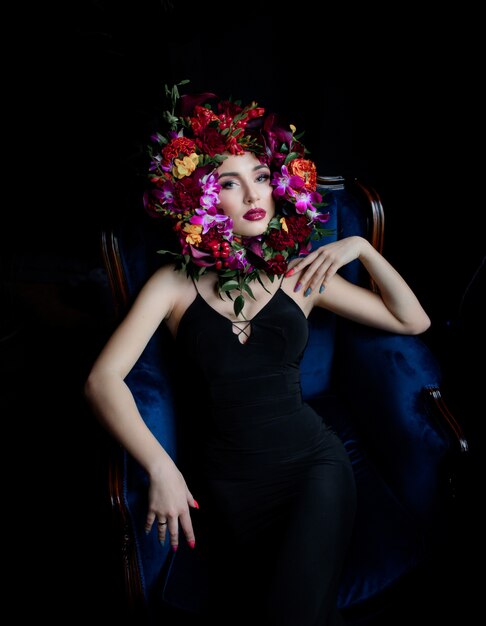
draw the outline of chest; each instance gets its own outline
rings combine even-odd
[[[278,290],[266,304],[250,319],[243,321],[235,321],[216,310],[198,293],[181,320],[176,338],[178,354],[188,356],[192,368],[203,371],[205,376],[212,378],[219,378],[224,376],[243,377],[276,371],[282,371],[288,367],[298,367],[308,340],[308,323],[303,311],[285,292]]]

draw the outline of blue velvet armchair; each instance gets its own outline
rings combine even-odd
[[[331,423],[344,442],[353,463],[358,489],[358,510],[352,542],[339,591],[338,602],[345,616],[364,615],[426,562],[448,534],[455,458],[468,450],[461,428],[441,398],[441,366],[421,337],[401,336],[368,328],[343,320],[324,310],[315,310],[310,316],[310,337],[302,365],[303,396]],[[204,600],[204,564],[185,549],[172,554],[158,542],[155,530],[147,536],[144,532],[148,481],[142,469],[116,444],[110,464],[110,492],[118,535],[128,608],[150,621],[167,607],[196,616]],[[163,247],[163,231],[159,222],[143,215],[102,233],[102,249],[115,303],[115,318],[119,320],[148,276],[163,262],[157,251]],[[177,460],[177,422],[172,395],[170,357],[173,346],[169,334],[161,326],[127,379],[146,423],[170,454]],[[325,242],[355,234],[367,237],[378,250],[383,250],[384,210],[377,192],[356,180],[319,177],[319,183],[332,218],[328,224],[334,233]],[[363,285],[370,279],[357,260],[342,269],[343,276]]]

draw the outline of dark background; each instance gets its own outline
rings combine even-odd
[[[41,604],[49,614],[61,607],[109,616],[120,589],[109,529],[109,506],[106,490],[106,437],[83,404],[82,383],[113,324],[110,294],[99,252],[99,233],[104,224],[140,210],[145,179],[145,147],[164,107],[163,86],[188,78],[188,89],[258,101],[260,105],[287,115],[301,131],[321,174],[354,176],[372,185],[382,197],[386,218],[385,255],[411,284],[433,320],[425,338],[444,364],[447,397],[476,448],[478,436],[473,395],[480,376],[470,363],[481,347],[478,281],[468,289],[485,255],[480,215],[484,212],[479,157],[483,143],[479,17],[471,13],[440,12],[427,16],[409,4],[378,10],[323,4],[318,20],[307,5],[284,10],[278,2],[229,5],[225,2],[198,3],[195,8],[179,2],[93,0],[66,3],[70,8],[33,10],[22,4],[17,15],[6,21],[7,55],[6,135],[14,135],[6,186],[13,195],[3,211],[0,321],[5,414],[12,420],[20,468],[9,482],[15,507],[26,524],[40,580],[47,562],[59,573],[41,594]],[[457,603],[470,603],[469,578],[457,570],[463,595]],[[472,504],[468,499],[464,515],[466,536]],[[33,523],[41,518],[42,533]]]

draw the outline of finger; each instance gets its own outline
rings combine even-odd
[[[170,544],[173,551],[177,551],[179,543],[179,524],[178,517],[169,517],[167,521],[167,529],[169,533],[170,539]]]
[[[321,294],[325,291],[329,284],[332,278],[337,274],[338,267],[335,263],[331,263],[327,269],[321,280],[321,283],[319,289],[319,293]]]
[[[156,517],[154,512],[148,512],[144,529],[146,534],[149,534]]]
[[[168,523],[166,519],[162,518],[158,518],[160,519],[157,521],[158,535],[159,541],[163,547],[165,544],[167,528]]]
[[[324,258],[323,259],[313,263],[307,269],[303,275],[299,279],[300,286],[295,286],[294,291],[298,291],[299,289],[303,289],[304,297],[308,297],[314,290],[318,289],[324,280],[329,269],[330,261]]]
[[[285,277],[290,277],[298,273],[303,271],[313,260],[317,258],[317,251],[313,251],[306,256],[301,258],[293,265],[291,269],[286,272]]]
[[[186,541],[190,548],[195,548],[196,539],[194,531],[192,524],[192,520],[189,511],[180,516],[180,521],[181,527],[185,537]]]
[[[311,262],[304,265],[299,266],[298,271],[301,275],[297,277],[294,287],[294,292],[298,292],[304,287],[308,286],[310,276],[314,273],[315,269],[314,262]]]

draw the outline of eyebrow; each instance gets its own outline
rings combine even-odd
[[[227,172],[219,175],[219,179],[220,179],[226,176],[234,176],[239,177],[241,173],[235,172]],[[264,164],[260,164],[260,165],[254,167],[252,171],[254,172],[259,170],[260,169],[264,168],[266,169],[270,169],[268,166]]]

